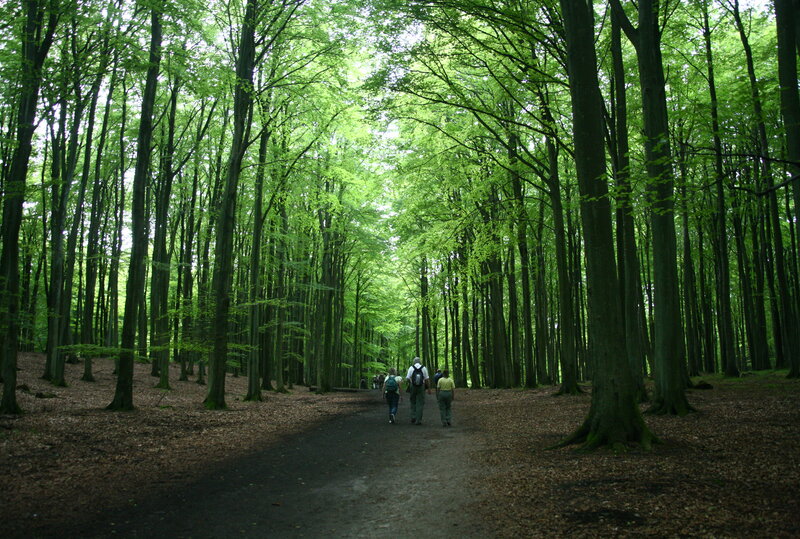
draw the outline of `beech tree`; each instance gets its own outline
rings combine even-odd
[[[19,339],[19,284],[20,280],[19,259],[19,235],[25,198],[25,186],[29,167],[39,94],[43,80],[42,68],[51,48],[60,16],[61,4],[57,1],[30,0],[23,3],[24,15],[20,30],[21,50],[18,107],[14,116],[16,125],[15,133],[16,147],[11,156],[11,163],[3,183],[2,250],[0,257],[0,335],[0,355],[4,388],[1,408],[4,413],[17,414],[21,412],[16,399],[16,357]]]
[[[162,32],[162,15],[157,6],[150,11],[150,37],[149,60],[138,131],[136,161],[133,183],[131,232],[132,238],[131,263],[128,272],[124,313],[115,394],[108,408],[114,410],[133,410],[133,376],[136,330],[145,284],[145,256],[148,246],[145,221],[145,191],[152,147],[153,114],[160,67]]]
[[[778,75],[780,86],[781,115],[783,122],[787,160],[789,161],[788,173],[791,177],[791,181],[795,211],[794,222],[796,234],[800,235],[800,178],[800,98],[797,87],[798,78],[797,70],[798,30],[797,2],[790,0],[775,0],[778,52]],[[786,341],[785,346],[790,365],[789,378],[800,378],[800,344],[798,340],[797,303],[793,306],[788,306],[785,310]],[[790,295],[786,290],[785,295]]]
[[[210,361],[209,386],[205,404],[208,409],[225,408],[225,373],[228,349],[228,317],[230,306],[231,271],[233,264],[233,238],[235,210],[239,181],[250,128],[250,116],[253,100],[253,76],[256,60],[256,26],[264,15],[264,8],[258,0],[248,0],[243,13],[235,67],[233,123],[233,136],[220,203],[221,210],[217,217],[217,228],[215,246],[215,259],[212,286],[214,297],[214,314],[212,326],[212,349]]]
[[[636,48],[639,69],[645,137],[646,165],[653,208],[651,219],[653,238],[655,305],[654,359],[657,376],[652,412],[684,415],[692,409],[685,396],[686,385],[684,335],[680,309],[677,270],[677,248],[674,219],[674,179],[670,143],[664,72],[661,51],[660,5],[658,1],[646,0],[638,4],[638,27],[633,27],[618,0],[611,0],[613,8],[617,11],[622,28]]]
[[[581,210],[587,247],[587,269],[589,306],[589,327],[593,344],[594,373],[591,408],[583,426],[560,444],[583,443],[586,450],[605,445],[615,448],[633,443],[649,448],[654,438],[642,419],[637,403],[637,391],[625,351],[625,332],[614,255],[610,205],[606,181],[605,152],[603,145],[596,143],[603,138],[602,102],[597,77],[597,65],[594,47],[594,15],[592,2],[580,3],[561,0],[566,33],[568,66],[572,103],[576,166],[582,197]]]

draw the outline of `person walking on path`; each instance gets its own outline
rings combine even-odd
[[[398,403],[400,402],[401,398],[400,386],[402,381],[402,377],[396,375],[396,371],[394,368],[390,368],[383,385],[384,398],[386,399],[389,409],[389,423],[393,424],[396,420],[396,416],[398,409]]]
[[[454,399],[455,387],[455,383],[449,376],[449,370],[445,369],[442,374],[437,383],[436,390],[436,395],[443,427],[451,426],[452,416],[451,406]]]
[[[406,378],[409,382],[410,392],[411,424],[422,425],[423,412],[425,401],[425,393],[430,394],[429,375],[426,367],[421,364],[419,357],[415,357],[412,365],[408,370]]]

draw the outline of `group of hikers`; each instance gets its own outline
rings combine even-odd
[[[427,368],[421,364],[420,358],[416,357],[406,373],[405,379],[397,373],[396,369],[390,368],[381,385],[382,391],[389,408],[389,423],[395,424],[399,403],[402,399],[401,389],[405,381],[406,391],[409,395],[411,418],[411,424],[422,425],[423,413],[426,393],[431,395],[431,386],[434,387],[439,408],[442,427],[448,427],[452,425],[452,404],[455,392],[455,383],[449,375],[449,369],[437,370],[431,382]]]

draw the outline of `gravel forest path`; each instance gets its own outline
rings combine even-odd
[[[435,398],[427,395],[423,425],[410,424],[407,398],[402,401],[397,424],[388,424],[387,408],[376,390],[363,393],[364,410],[334,419],[272,447],[218,467],[194,482],[177,487],[158,499],[154,499],[71,530],[60,530],[61,537],[230,538],[374,537],[389,534],[412,536],[419,534],[444,538],[487,537],[492,535],[477,518],[475,509],[482,495],[481,469],[474,454],[482,449],[481,436],[467,416],[461,417],[456,402],[453,427],[443,428],[440,423]]]

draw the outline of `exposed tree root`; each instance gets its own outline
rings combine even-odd
[[[11,404],[7,404],[3,403],[5,404],[0,405],[0,414],[7,415],[22,415],[23,411],[19,405],[15,403]]]
[[[113,400],[105,409],[111,411],[131,411],[136,410],[132,403],[127,403],[121,402],[117,399]]]
[[[677,401],[669,401],[663,398],[662,400],[653,402],[652,406],[645,411],[646,414],[655,415],[673,415],[682,417],[697,410],[693,407],[683,398],[683,402]]]
[[[568,385],[562,384],[559,389],[554,395],[556,396],[567,395],[580,395],[585,394],[585,391],[577,384],[572,385]]]
[[[205,400],[203,404],[207,410],[226,410],[228,409],[227,405],[223,402],[219,403],[215,401]]]
[[[621,452],[639,448],[645,451],[650,451],[653,444],[660,443],[658,439],[649,429],[640,417],[633,419],[632,423],[626,428],[622,428],[621,422],[607,421],[595,421],[591,412],[582,425],[566,438],[548,449],[555,449],[580,444],[576,451],[583,452],[589,452],[606,447],[615,452]]]

